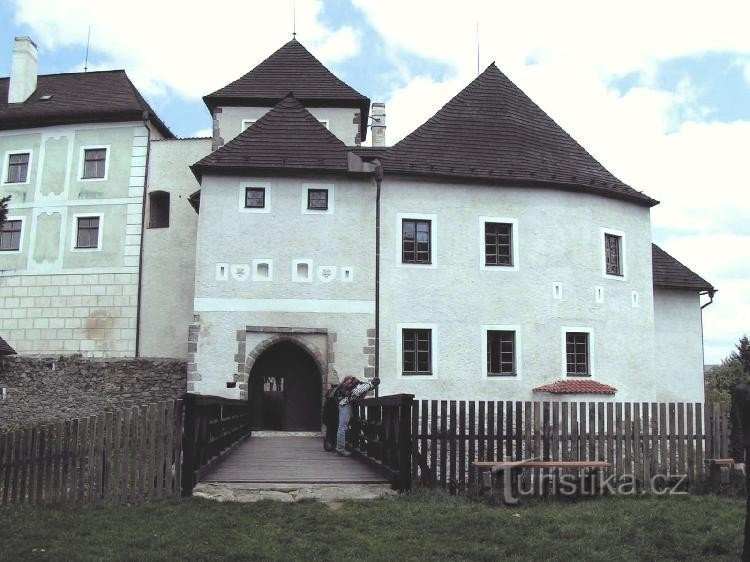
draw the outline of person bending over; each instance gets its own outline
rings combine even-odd
[[[352,404],[372,390],[379,384],[379,379],[375,378],[370,382],[365,382],[353,376],[347,376],[342,381],[336,391],[339,407],[339,418],[337,434],[336,451],[339,456],[349,456],[352,454],[345,449],[346,433],[352,413]]]

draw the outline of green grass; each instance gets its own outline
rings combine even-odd
[[[741,550],[744,502],[737,499],[707,496],[604,498],[574,501],[531,501],[520,507],[508,507],[433,492],[366,502],[344,502],[337,510],[316,502],[289,504],[266,502],[251,504],[222,504],[206,500],[165,501],[136,506],[109,506],[82,508],[0,508],[0,560],[189,560],[206,559],[241,560],[374,560],[392,562],[404,560],[496,560],[504,558],[537,560],[688,559],[737,559]]]

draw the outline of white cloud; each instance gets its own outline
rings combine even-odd
[[[173,1],[131,0],[126,5],[96,0],[16,0],[15,21],[29,27],[43,57],[45,49],[51,50],[61,47],[80,47],[82,70],[88,26],[91,25],[91,41],[92,61],[99,61],[90,67],[124,68],[139,88],[147,95],[162,96],[170,89],[183,96],[198,97],[209,93],[242,76],[292,37],[292,0],[264,3],[261,10],[255,2],[234,0],[202,6],[200,10],[188,3]],[[359,45],[356,35],[349,26],[333,29],[321,23],[320,16],[323,4],[321,0],[298,0],[296,8],[297,37],[325,63],[338,62],[357,53]]]
[[[750,21],[750,3],[722,1],[705,10],[690,9],[682,2],[633,2],[616,4],[596,2],[534,2],[509,4],[470,0],[450,10],[419,1],[354,0],[387,43],[401,48],[402,58],[412,53],[453,67],[453,74],[440,81],[421,75],[408,77],[405,84],[397,86],[386,99],[389,143],[394,143],[423,122],[476,75],[476,21],[480,21],[481,68],[496,59],[498,66],[554,119],[620,179],[663,202],[652,211],[653,223],[662,238],[655,241],[720,289],[715,302],[703,312],[707,362],[717,362],[731,351],[734,342],[749,329],[750,305],[750,228],[743,226],[750,215],[748,148],[750,137],[750,121],[703,122],[713,110],[700,104],[696,83],[682,79],[674,90],[659,89],[653,77],[660,61],[709,52],[737,53],[750,80],[750,38],[744,22]],[[613,79],[635,72],[641,76],[640,85],[622,94],[611,86]]]

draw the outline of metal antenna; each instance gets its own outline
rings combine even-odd
[[[84,72],[87,72],[88,59],[89,53],[90,40],[91,32],[91,26],[89,25],[88,29],[88,33],[86,49],[84,68]]]
[[[296,39],[296,0],[293,0],[293,39]]]
[[[481,73],[480,72],[480,49],[479,28],[479,23],[477,20],[476,25],[476,36],[477,58],[477,74]]]

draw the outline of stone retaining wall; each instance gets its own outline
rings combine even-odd
[[[15,356],[0,358],[0,386],[6,387],[6,398],[0,401],[0,430],[15,428],[91,415],[110,409],[161,401],[179,397],[186,392],[186,362],[181,360],[152,358],[104,359],[85,358],[78,355],[72,356],[36,357]]]

